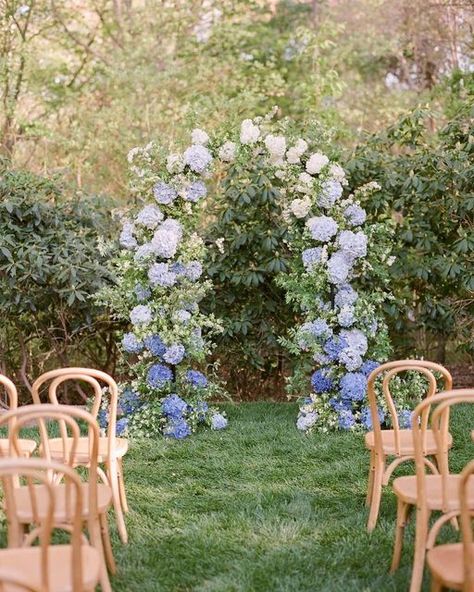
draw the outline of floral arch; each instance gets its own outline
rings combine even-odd
[[[286,246],[291,253],[291,270],[278,278],[301,321],[280,342],[296,357],[295,370],[287,385],[290,394],[306,395],[297,420],[298,429],[350,429],[370,423],[370,414],[364,404],[367,377],[373,367],[386,358],[389,351],[387,332],[380,313],[383,302],[389,297],[385,282],[390,235],[389,225],[367,224],[362,202],[379,187],[374,182],[350,193],[343,168],[320,151],[314,138],[294,137],[282,122],[274,122],[271,116],[244,120],[234,135],[222,140],[212,139],[201,129],[193,130],[190,145],[183,152],[169,153],[154,143],[130,150],[131,192],[139,206],[122,217],[121,252],[113,263],[117,284],[101,295],[118,319],[131,324],[121,341],[125,365],[132,380],[122,388],[121,405],[123,416],[118,429],[141,435],[162,434],[179,439],[187,436],[202,423],[219,430],[227,425],[226,417],[205,401],[219,393],[219,386],[202,372],[212,347],[212,337],[221,329],[217,320],[200,312],[199,303],[213,285],[203,278],[204,242],[197,232],[200,204],[204,204],[213,170],[235,164],[250,168],[256,156],[267,158],[269,172],[282,194],[282,215],[288,224],[290,240]]]

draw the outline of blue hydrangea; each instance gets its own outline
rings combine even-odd
[[[163,360],[170,364],[175,365],[179,364],[184,358],[185,354],[185,349],[183,345],[179,344],[172,344],[171,346],[167,347],[165,352],[163,355]]]
[[[130,315],[130,320],[133,325],[146,325],[150,323],[152,319],[152,313],[151,308],[147,305],[137,305],[131,310]]]
[[[164,430],[163,432],[165,436],[177,439],[183,439],[191,434],[191,429],[188,423],[183,419],[177,419],[175,420],[171,420]]]
[[[198,401],[194,406],[193,410],[197,415],[200,422],[204,421],[209,410],[208,402],[204,401]]]
[[[306,270],[310,271],[321,261],[322,249],[321,247],[314,247],[316,248],[311,248],[304,250],[302,254],[302,258],[303,264]]]
[[[316,421],[317,423],[318,416],[316,412],[313,411],[308,413],[300,415],[297,420],[296,425],[298,430],[302,431],[306,431],[315,425]]]
[[[151,242],[154,251],[156,255],[164,259],[169,259],[175,256],[182,235],[174,229],[162,224],[155,232]]]
[[[183,227],[181,223],[177,220],[173,218],[168,218],[161,223],[160,228],[161,229],[168,231],[175,235],[178,241],[180,241],[183,235]]]
[[[331,338],[325,343],[324,347],[324,351],[329,357],[333,361],[337,361],[341,352],[348,346],[347,342],[341,337],[336,336]]]
[[[127,249],[135,249],[138,245],[136,238],[134,236],[135,226],[129,221],[125,221],[123,224],[121,233],[119,238],[119,242],[121,246]]]
[[[376,319],[372,319],[369,323],[367,328],[370,336],[375,336],[378,328],[378,323]]]
[[[362,408],[360,417],[362,426],[368,431],[373,429],[373,425],[372,416],[371,412],[370,407],[366,406]],[[382,424],[385,418],[385,412],[380,408],[378,408],[378,412],[379,422]]]
[[[403,409],[403,410],[398,411],[397,415],[398,417],[399,427],[402,429],[411,429],[412,425],[412,411],[407,409]]]
[[[146,301],[151,295],[151,291],[148,286],[145,286],[139,283],[137,283],[134,290],[138,301]]]
[[[184,324],[188,324],[192,316],[190,312],[186,310],[182,309],[176,311],[173,315],[173,319],[180,323]]]
[[[185,195],[185,200],[192,202],[197,202],[201,199],[207,195],[207,189],[205,183],[202,181],[196,181],[191,184],[187,189]]]
[[[331,397],[329,400],[329,404],[334,410],[339,412],[345,410],[351,409],[352,405],[351,401],[340,399],[336,397]]]
[[[347,280],[352,268],[352,262],[351,260],[344,251],[337,251],[332,254],[327,263],[329,282],[335,285],[341,285]]]
[[[153,364],[150,368],[147,374],[147,381],[150,387],[157,388],[161,388],[165,386],[173,380],[173,373],[170,368],[160,364]]]
[[[191,170],[197,173],[203,173],[211,162],[212,158],[211,154],[208,149],[201,145],[195,144],[186,149],[183,155],[184,161],[186,165],[188,165]]]
[[[207,387],[208,383],[207,378],[201,372],[194,370],[188,370],[186,373],[186,381],[191,385],[196,388],[203,388]]]
[[[374,370],[380,366],[378,362],[370,360],[369,360],[365,362],[364,362],[360,369],[360,370],[364,375],[368,377],[371,373]]]
[[[355,419],[353,414],[351,410],[345,409],[338,412],[338,424],[340,429],[344,430],[348,430],[352,428],[355,424]]]
[[[323,353],[315,353],[313,357],[314,361],[318,363],[320,365],[325,365],[330,363],[331,362],[330,357]]]
[[[337,319],[340,326],[347,328],[353,325],[355,321],[355,312],[353,307],[346,305],[341,308],[338,314]]]
[[[147,349],[155,356],[162,358],[166,351],[166,347],[159,335],[155,334],[145,338],[144,343]]]
[[[364,356],[367,351],[368,347],[368,342],[366,337],[362,331],[358,329],[343,329],[340,334],[342,338],[346,341],[348,348],[354,350],[362,356]]]
[[[153,287],[159,286],[164,287],[170,287],[174,285],[177,280],[177,276],[170,269],[168,263],[154,263],[150,268],[148,272],[148,276],[150,283]]]
[[[332,330],[324,319],[316,319],[315,321],[309,322],[304,323],[299,329],[300,338],[299,339],[299,346],[305,351],[309,346],[308,337],[313,338],[328,337],[332,335]]]
[[[211,428],[214,430],[220,430],[226,428],[228,421],[222,414],[218,413],[214,413],[211,418]]]
[[[317,204],[321,207],[327,209],[331,208],[340,197],[342,196],[343,190],[341,183],[333,179],[329,179],[322,183],[321,192],[317,198]]]
[[[348,371],[354,371],[360,368],[362,364],[362,358],[359,353],[353,350],[349,349],[344,349],[339,356],[339,360],[341,364],[343,364]]]
[[[124,334],[122,341],[122,346],[125,351],[129,353],[139,353],[143,349],[143,345],[137,338],[133,333],[129,332],[129,333]]]
[[[339,286],[335,296],[335,306],[341,308],[345,306],[351,306],[357,301],[358,297],[357,293],[350,284],[343,284]]]
[[[97,416],[97,421],[99,425],[99,427],[103,429],[107,428],[108,424],[108,420],[109,416],[108,415],[108,411],[104,409],[100,409]]]
[[[322,393],[330,391],[334,386],[333,380],[330,377],[328,369],[323,368],[318,370],[314,372],[311,378],[311,383],[313,388],[316,393]]]
[[[139,247],[136,251],[134,256],[134,260],[139,263],[148,259],[155,256],[155,249],[151,243],[145,243]]]
[[[352,204],[347,207],[344,212],[344,215],[348,223],[352,226],[359,226],[365,223],[366,217],[366,212],[363,208],[356,204]]]
[[[185,275],[189,280],[193,281],[197,281],[201,276],[203,271],[202,264],[198,261],[190,261],[186,266]]]
[[[163,219],[163,214],[157,206],[153,205],[147,205],[139,212],[135,220],[136,223],[144,226],[149,229],[154,229]]]
[[[162,404],[162,411],[164,415],[168,417],[173,419],[177,419],[181,418],[186,411],[188,407],[187,403],[180,397],[176,394],[170,394],[163,399]]]
[[[354,259],[367,256],[367,236],[361,231],[355,233],[352,231],[346,230],[341,232],[338,238],[338,242],[340,249],[352,259]]]
[[[180,276],[184,275],[186,271],[186,266],[179,262],[174,262],[170,267],[170,271],[177,275],[175,276]]]
[[[129,420],[127,417],[126,417],[119,419],[116,423],[116,436],[119,437],[125,434],[126,430],[127,431]]]
[[[168,205],[172,203],[177,197],[177,193],[175,189],[169,185],[163,182],[157,182],[153,188],[153,193],[155,198],[157,202],[164,205]]]
[[[357,372],[349,372],[342,377],[340,381],[340,393],[342,398],[346,400],[357,401],[362,401],[366,395],[367,379],[364,374]]]
[[[119,400],[118,405],[120,409],[124,415],[129,415],[133,413],[140,407],[142,403],[138,394],[127,387],[123,392]]]
[[[306,224],[309,229],[311,233],[312,238],[321,242],[328,242],[331,238],[337,234],[338,228],[337,222],[331,217],[325,216],[320,216],[318,217],[314,217],[309,219]]]

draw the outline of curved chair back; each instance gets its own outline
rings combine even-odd
[[[71,560],[72,588],[73,592],[82,592],[82,556],[81,552],[82,540],[82,492],[80,478],[73,469],[58,463],[36,458],[10,458],[0,460],[0,479],[3,485],[5,498],[5,509],[8,523],[16,524],[15,482],[22,482],[26,483],[35,520],[35,528],[28,536],[28,545],[38,539],[40,547],[41,559],[41,592],[46,592],[50,591],[49,582],[49,549],[51,541],[51,535],[54,528],[55,488],[49,477],[50,473],[61,473],[68,489],[71,502]],[[4,581],[17,580],[20,587],[32,590],[22,584],[21,574],[13,574],[6,564],[0,568],[0,582]],[[38,498],[40,494],[42,498],[41,503]],[[41,513],[37,510],[41,506]]]
[[[474,480],[474,459],[465,467],[461,475],[460,493],[461,511],[461,527],[463,543],[464,584],[464,592],[474,592],[474,552],[473,529],[472,521],[473,519],[473,508],[468,506],[468,482]]]
[[[18,406],[18,393],[16,387],[12,381],[4,375],[0,374],[0,383],[4,388],[7,395],[8,401],[8,409],[16,409]]]
[[[426,378],[428,386],[424,399],[432,397],[437,391],[437,382],[435,372],[439,373],[442,377],[444,385],[444,390],[450,390],[452,386],[452,377],[448,370],[439,364],[422,360],[399,360],[382,364],[371,372],[368,379],[368,396],[374,434],[374,442],[377,450],[382,451],[382,437],[375,383],[378,377],[383,375],[382,392],[390,415],[394,437],[395,453],[401,455],[401,448],[400,427],[397,410],[390,389],[390,384],[394,377],[408,371],[418,373]],[[425,432],[427,428],[430,410],[428,405],[425,409],[421,424]]]

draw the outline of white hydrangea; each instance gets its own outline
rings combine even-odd
[[[166,164],[167,171],[171,174],[176,174],[181,173],[184,169],[185,165],[181,154],[173,153],[168,155],[167,159]]]
[[[257,142],[260,136],[260,128],[253,123],[251,119],[244,119],[241,125],[240,140],[242,144],[253,144]]]
[[[144,226],[149,229],[153,229],[163,220],[164,216],[160,209],[154,205],[148,205],[143,207],[136,217],[136,223]]]
[[[223,237],[219,237],[221,238],[216,239],[215,243],[218,250],[222,255],[224,252],[224,246],[225,238]]]
[[[296,164],[300,162],[301,157],[308,148],[308,144],[303,139],[299,139],[294,146],[289,149],[286,156],[288,163],[292,164]]]
[[[313,178],[308,173],[302,172],[299,176],[299,180],[300,182],[309,186],[312,185],[313,181]]]
[[[271,160],[274,162],[281,162],[285,154],[286,150],[286,138],[283,136],[275,136],[270,134],[266,136],[264,143],[271,156]]]
[[[224,162],[232,162],[235,160],[236,152],[237,147],[235,143],[230,141],[226,141],[220,148],[218,152],[219,158]]]
[[[332,178],[341,183],[344,181],[345,177],[345,172],[343,168],[338,164],[331,164],[329,168],[329,173]]]
[[[329,162],[329,158],[325,155],[321,153],[313,153],[308,160],[306,164],[306,168],[307,172],[313,175],[320,173],[324,166],[326,166]]]
[[[303,139],[298,139],[295,145],[295,149],[302,155],[308,149],[308,145],[306,141]]]
[[[193,145],[194,144],[198,144],[205,145],[209,142],[209,138],[208,134],[204,131],[198,128],[195,128],[192,132],[191,136]]]
[[[291,202],[290,207],[291,211],[296,218],[303,218],[307,216],[310,210],[311,206],[311,201],[309,197],[307,197],[300,199],[296,199]]]

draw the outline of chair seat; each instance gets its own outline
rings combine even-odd
[[[75,509],[72,500],[68,500],[68,505],[66,505],[66,485],[57,485],[55,488],[55,501],[54,522],[57,524],[70,522],[71,511]],[[31,495],[27,486],[22,486],[15,490],[15,496],[16,512],[19,520],[23,523],[28,524],[34,522],[31,501]],[[109,485],[97,484],[97,502],[99,514],[105,513],[111,502],[112,494]],[[44,485],[34,485],[37,505],[37,513],[41,517],[46,515],[49,503],[49,499]],[[89,515],[89,485],[85,482],[82,486],[83,509],[82,516],[86,520]]]
[[[16,439],[20,449],[21,455],[26,457],[31,456],[35,449],[37,445],[34,440],[26,439]],[[6,437],[5,439],[0,439],[0,452],[1,456],[9,456],[10,452],[10,446],[9,441]]]
[[[81,437],[78,441],[78,445],[76,453],[76,459],[79,464],[87,464],[89,456],[89,439],[86,437]],[[49,445],[51,453],[53,459],[63,459],[63,442],[62,438],[49,439]],[[122,458],[128,450],[128,440],[124,438],[115,438],[115,454],[116,458]],[[107,460],[108,454],[108,437],[101,437],[99,440],[99,449],[98,462],[103,463]],[[68,438],[66,441],[69,451],[72,440]]]
[[[461,542],[456,544],[448,544],[436,546],[427,552],[427,561],[431,572],[437,576],[443,583],[445,587],[457,590],[462,590],[464,581],[463,564],[463,546]]]
[[[399,430],[400,442],[400,456],[414,456],[414,448],[412,430],[407,429],[405,430]],[[398,456],[395,444],[395,430],[381,430],[383,450],[386,455]],[[435,454],[437,451],[437,447],[434,435],[432,430],[426,430],[426,442],[425,455]],[[365,434],[365,444],[368,449],[371,450],[375,448],[374,432],[372,431]],[[452,444],[452,438],[451,434],[448,434],[448,447],[451,448]]]
[[[8,575],[34,589],[41,589],[41,547],[30,547],[28,548],[13,548],[0,550],[0,569],[3,574]],[[72,592],[73,588],[72,581],[72,549],[70,545],[51,545],[48,551],[49,592]],[[100,567],[100,556],[96,549],[87,545],[82,545],[82,554],[83,589],[93,591],[98,584]],[[24,588],[11,584],[6,584],[1,589],[5,592],[18,592]]]
[[[393,482],[393,492],[406,503],[412,505],[416,505],[417,497],[417,480],[416,476],[404,476],[396,478]],[[426,493],[428,508],[431,510],[442,510],[443,505],[442,496],[442,479],[440,475],[426,475]],[[448,506],[449,511],[459,509],[459,497],[460,475],[449,475],[447,482]],[[469,478],[467,490],[468,507],[474,508],[474,476]]]

